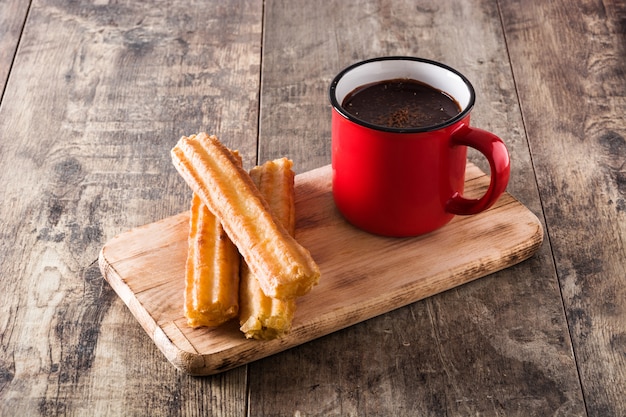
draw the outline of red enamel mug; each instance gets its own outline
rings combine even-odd
[[[375,234],[399,237],[415,236],[425,234],[444,226],[456,215],[473,215],[488,209],[506,189],[510,174],[510,160],[508,151],[502,140],[490,132],[470,126],[470,113],[475,102],[475,92],[470,82],[458,71],[438,62],[414,57],[381,57],[360,62],[346,68],[335,77],[330,86],[330,99],[332,106],[332,192],[337,207],[344,217],[356,227]],[[395,79],[415,80],[439,90],[452,97],[457,103],[461,113],[445,121],[431,126],[407,128],[389,127],[373,124],[357,118],[342,107],[343,100],[357,88],[374,83]],[[467,146],[477,149],[489,162],[491,174],[490,184],[485,194],[479,199],[463,198]]]

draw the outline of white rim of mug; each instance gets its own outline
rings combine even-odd
[[[387,56],[374,58],[358,62],[347,67],[337,74],[331,83],[329,91],[331,104],[336,111],[344,117],[355,123],[375,130],[396,133],[416,133],[434,131],[452,125],[467,116],[475,104],[475,91],[469,80],[457,70],[440,62],[422,58],[405,56]],[[461,112],[455,116],[440,124],[415,128],[397,128],[378,125],[367,122],[354,116],[346,111],[341,104],[346,95],[358,87],[370,83],[383,81],[398,78],[416,79],[442,91],[454,98],[461,107]],[[353,73],[365,66],[370,66],[377,63],[393,62],[401,63],[405,61],[404,73],[395,69],[388,69],[377,74],[368,72],[362,76],[365,81],[352,83],[349,87],[345,87],[340,84],[349,73]],[[416,68],[416,65],[422,68],[437,67],[433,69],[448,77],[447,82],[451,79],[457,83],[462,83],[466,89],[465,93],[451,92],[447,83],[445,88],[437,84],[436,80],[429,77],[411,77],[409,71]],[[338,89],[341,97],[341,101],[337,98]]]

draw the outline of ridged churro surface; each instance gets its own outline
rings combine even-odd
[[[184,312],[188,325],[192,327],[207,326],[217,326],[237,316],[239,311],[238,297],[239,285],[239,272],[240,256],[237,249],[226,234],[220,222],[195,193],[192,197],[188,254],[186,264],[186,278]]]
[[[266,296],[255,277],[243,261],[241,268],[240,293],[240,328],[247,338],[264,339],[273,339],[282,335],[289,331],[296,307],[296,302],[294,298],[282,300]],[[269,206],[271,211],[279,222],[283,225],[293,237],[295,230],[295,200],[293,162],[285,158],[269,161],[260,166],[254,167],[250,172],[250,176]]]
[[[271,213],[267,204],[247,173],[237,165],[230,151],[214,136],[201,133],[191,137],[182,137],[172,151],[172,158],[175,166],[181,175],[192,189],[221,221],[224,228],[230,238],[237,247],[267,296],[278,298],[291,298],[306,294],[320,279],[320,270],[308,251],[297,242]]]

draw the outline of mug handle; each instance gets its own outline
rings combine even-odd
[[[505,145],[501,139],[488,131],[464,125],[451,134],[451,146],[469,146],[481,152],[487,159],[489,163],[491,172],[491,178],[488,190],[480,199],[467,199],[462,196],[457,191],[446,204],[446,211],[453,214],[462,215],[467,215],[476,214],[489,208],[494,204],[507,187],[510,175],[510,159],[508,151]]]

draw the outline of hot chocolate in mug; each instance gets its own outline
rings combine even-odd
[[[470,82],[458,71],[435,61],[412,57],[382,57],[359,62],[341,71],[333,80],[330,87],[330,99],[332,106],[332,192],[337,207],[344,217],[356,227],[375,234],[400,237],[421,235],[442,227],[456,215],[473,215],[485,210],[494,204],[507,187],[510,173],[509,153],[502,140],[490,132],[470,126],[470,113],[475,102],[475,92]],[[491,174],[490,184],[485,194],[476,200],[463,197],[467,146],[477,149],[489,162]]]

